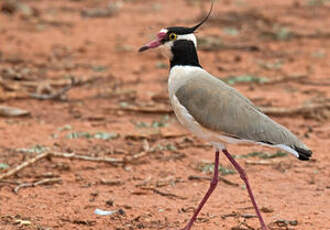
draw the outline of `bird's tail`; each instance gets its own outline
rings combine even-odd
[[[306,148],[302,148],[300,147],[294,146],[295,151],[297,152],[299,156],[298,157],[299,160],[308,161],[312,154],[312,151]]]

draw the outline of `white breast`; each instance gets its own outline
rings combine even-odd
[[[171,98],[174,93],[183,85],[189,80],[198,74],[205,72],[206,74],[206,71],[199,67],[189,66],[176,66],[172,67],[169,74],[168,83],[168,87],[170,98]]]

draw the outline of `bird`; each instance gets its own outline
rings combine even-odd
[[[290,131],[286,128],[273,120],[259,110],[248,98],[244,96],[237,90],[216,77],[207,72],[200,64],[197,52],[197,40],[194,32],[207,21],[213,9],[214,1],[212,1],[210,9],[206,17],[201,20],[198,24],[191,27],[177,26],[167,27],[160,30],[157,34],[155,39],[142,46],[138,51],[143,52],[150,49],[161,47],[164,53],[169,60],[170,65],[168,83],[168,90],[170,103],[179,122],[194,135],[211,143],[215,149],[215,155],[213,176],[209,187],[189,221],[182,230],[190,230],[196,220],[199,213],[218,184],[218,178],[219,156],[221,152],[225,155],[238,172],[245,185],[261,226],[261,230],[267,230],[267,227],[258,207],[245,171],[234,158],[227,149],[227,144],[241,144],[245,143],[262,145],[283,150],[292,154],[300,160],[305,161],[309,160],[312,154],[311,150]]]

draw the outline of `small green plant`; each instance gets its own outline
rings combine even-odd
[[[138,128],[147,128],[151,126],[147,123],[143,121],[141,121],[133,122],[133,121],[131,122],[135,124],[134,125]]]
[[[9,165],[5,163],[0,163],[0,170],[4,170],[10,167],[9,166]]]
[[[73,129],[71,125],[67,124],[68,125],[64,125],[63,127],[58,128],[59,131],[63,131],[72,130]]]
[[[275,36],[274,39],[282,41],[286,41],[292,38],[293,33],[292,32],[289,28],[281,26],[276,24],[275,26],[274,24],[273,31]]]
[[[246,74],[247,75],[232,76],[228,76],[222,80],[231,85],[233,85],[237,83],[263,83],[268,81],[268,79],[266,78],[252,75]]]
[[[155,147],[155,150],[160,151],[167,151],[165,150],[171,151],[173,152],[177,150],[176,146],[172,144],[168,143],[170,144],[163,145],[159,144]]]
[[[138,128],[157,128],[166,127],[169,121],[169,117],[170,116],[167,115],[163,116],[160,120],[156,121],[155,120],[150,123],[144,122],[145,121],[140,121],[134,122],[136,121],[130,121]]]
[[[72,139],[85,138],[91,138],[93,137],[92,134],[91,134],[87,132],[80,132],[76,131],[78,132],[72,132],[67,134],[66,136],[68,139]]]
[[[235,155],[232,157],[237,158],[245,158],[254,157],[258,157],[262,159],[270,159],[274,158],[287,156],[287,153],[279,151],[278,151],[275,153],[258,152],[253,152],[243,155]]]
[[[98,132],[94,134],[93,137],[93,138],[97,139],[108,140],[115,139],[119,137],[119,134],[115,133],[102,132]]]
[[[214,164],[212,163],[201,163],[200,165],[199,163],[198,170],[199,170],[206,173],[213,173],[214,169]],[[219,172],[222,176],[234,174],[236,173],[236,171],[232,169],[224,167],[225,166],[219,165],[218,172],[219,170]]]
[[[95,65],[97,66],[92,66],[92,70],[95,72],[103,72],[107,70],[107,67],[100,65]]]
[[[93,134],[86,132],[81,132],[77,131],[79,132],[72,132],[67,134],[66,137],[69,139],[73,139],[84,138],[89,139],[93,138],[96,139],[108,140],[115,139],[119,137],[119,134],[115,133],[101,132],[97,132],[94,134]]]
[[[266,159],[270,159],[274,158],[287,156],[287,153],[279,151],[276,151],[278,152],[272,154],[270,153],[261,153],[259,156],[259,158]]]
[[[328,2],[330,2],[329,0],[307,0],[307,5],[310,6],[322,6],[326,4]]]
[[[241,32],[235,28],[231,27],[225,27],[223,30],[224,33],[228,35],[235,36],[236,36]]]
[[[277,70],[281,68],[282,68],[283,64],[283,61],[279,60],[274,61],[276,62],[264,62],[260,61],[258,64],[265,69],[270,70]]]
[[[17,149],[17,151],[25,153],[35,153],[39,154],[44,152],[48,150],[49,150],[49,148],[42,145],[36,144],[38,145],[35,145],[30,148],[21,148]]]
[[[119,105],[121,108],[127,108],[129,105],[129,103],[127,102],[120,102]]]
[[[315,58],[320,58],[320,59],[325,57],[326,56],[326,52],[323,50],[319,50],[314,52],[310,55]]]
[[[159,61],[159,62],[156,63],[156,68],[161,69],[167,69],[168,68],[168,64],[164,62]]]

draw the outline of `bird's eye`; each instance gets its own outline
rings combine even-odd
[[[169,40],[171,41],[176,40],[177,36],[175,33],[170,33],[169,36]]]

